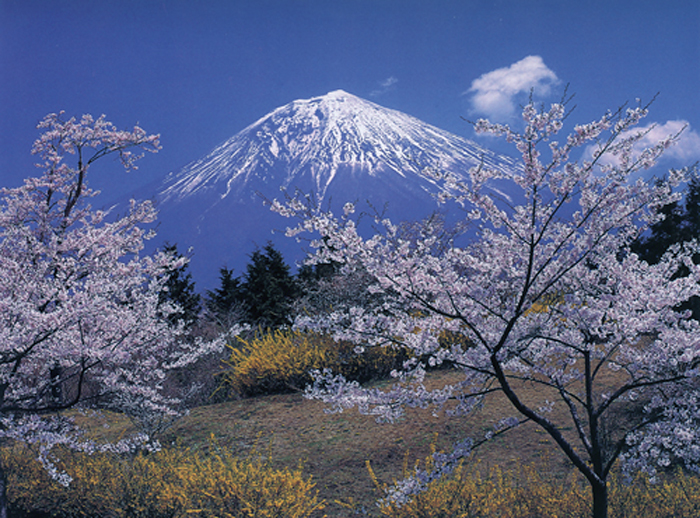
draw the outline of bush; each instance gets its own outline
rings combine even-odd
[[[254,452],[244,459],[235,458],[230,451],[214,446],[209,454],[198,453],[184,448],[172,448],[154,453],[123,457],[105,453],[87,454],[68,451],[61,452],[59,465],[74,479],[68,487],[63,487],[51,479],[26,446],[16,446],[2,450],[2,459],[8,475],[8,498],[12,509],[16,512],[44,514],[57,517],[146,518],[178,518],[188,516],[207,518],[306,518],[325,507],[318,497],[310,478],[304,478],[301,469],[273,469],[269,460]]]
[[[383,516],[394,518],[444,518],[449,517],[472,518],[542,518],[588,518],[591,514],[589,489],[574,471],[564,477],[529,465],[517,471],[505,471],[497,467],[486,470],[481,470],[478,462],[468,466],[462,462],[450,476],[430,483],[427,490],[412,497],[409,502],[401,506],[382,500],[380,511]],[[700,477],[678,471],[667,476],[663,481],[652,485],[641,473],[631,483],[616,476],[611,477],[609,484],[609,517],[614,518],[692,518],[700,516]],[[387,485],[379,482],[370,467],[370,474],[379,490],[387,490]],[[427,470],[431,468],[431,456],[425,462]],[[405,464],[404,477],[412,474]]]
[[[517,473],[505,472],[499,468],[493,468],[483,475],[476,467],[467,467],[463,464],[458,466],[449,478],[432,483],[427,490],[414,496],[407,504],[400,506],[388,501],[382,501],[381,515],[394,518],[443,518],[450,517],[473,518],[489,517],[508,518],[539,518],[545,516],[553,518],[587,517],[591,515],[584,497],[587,493],[585,487],[568,479],[563,482],[545,481],[534,468],[528,467]]]
[[[392,369],[399,367],[405,358],[403,352],[387,347],[370,347],[362,354],[355,354],[355,345],[349,342],[336,342],[327,336],[315,333],[284,330],[274,330],[248,340],[238,337],[239,343],[237,347],[229,346],[231,352],[227,364],[229,368],[223,374],[225,384],[239,394],[245,396],[302,390],[311,380],[309,372],[314,369],[328,368],[352,380],[365,381],[388,376]]]

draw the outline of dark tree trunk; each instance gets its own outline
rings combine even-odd
[[[7,488],[7,479],[5,471],[1,461],[0,463],[0,518],[8,518],[8,511]]]
[[[607,485],[604,480],[602,483],[595,483],[591,484],[593,500],[593,510],[592,514],[593,518],[607,518],[608,514],[608,492]]]

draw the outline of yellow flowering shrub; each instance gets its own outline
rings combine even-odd
[[[450,476],[431,483],[427,490],[412,497],[408,503],[400,505],[384,500],[379,510],[384,517],[398,518],[588,518],[591,513],[591,499],[589,486],[573,471],[565,476],[552,474],[544,475],[533,466],[525,466],[516,471],[505,471],[497,467],[483,471],[477,462],[468,467],[462,462]],[[679,471],[666,477],[660,482],[652,485],[645,476],[640,475],[631,483],[626,483],[617,476],[612,476],[609,485],[609,518],[695,518],[700,516],[700,477]],[[370,474],[376,486],[383,491],[388,485],[380,483],[368,464]],[[424,463],[427,470],[432,469],[432,458],[428,457]],[[404,476],[412,474],[405,463]]]
[[[19,445],[2,450],[2,460],[8,475],[8,499],[12,508],[22,512],[43,512],[60,517],[143,518],[175,518],[195,516],[205,518],[304,518],[319,515],[325,504],[319,500],[310,477],[305,478],[300,467],[293,469],[273,469],[269,460],[255,452],[240,460],[228,450],[214,447],[208,455],[183,448],[172,448],[153,453],[125,457],[104,453],[87,454],[67,451],[60,452],[60,465],[73,479],[67,488],[51,480],[28,448]]]
[[[246,396],[261,394],[293,391],[303,389],[311,380],[309,370],[328,368],[351,379],[363,381],[387,376],[391,370],[400,365],[404,358],[401,351],[386,347],[369,347],[363,354],[356,354],[354,345],[348,342],[337,342],[328,336],[315,333],[285,330],[274,330],[248,340],[239,337],[237,346],[229,346],[230,354],[227,364],[228,368],[223,374],[224,383],[239,394]]]
[[[408,503],[399,505],[389,501],[383,501],[380,510],[383,516],[395,518],[483,518],[538,518],[542,517],[555,518],[586,516],[590,515],[586,502],[586,488],[569,478],[562,481],[546,480],[531,466],[525,467],[519,472],[508,472],[496,467],[483,473],[478,463],[468,467],[462,462],[450,476],[431,483],[428,489],[412,497]],[[374,484],[383,491],[387,486],[379,482],[368,465]],[[432,470],[432,460],[429,456],[425,462],[425,469]],[[410,476],[410,471],[404,466],[404,476]]]
[[[644,475],[640,474],[630,483],[624,483],[615,476],[609,485],[610,513],[611,518],[636,518],[640,517],[661,518],[695,518],[700,516],[700,476],[677,471],[662,478],[655,484],[650,483]]]

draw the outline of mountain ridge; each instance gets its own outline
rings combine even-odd
[[[469,168],[480,164],[506,171],[516,168],[515,161],[397,110],[388,109],[339,89],[322,96],[293,101],[272,111],[219,145],[205,156],[166,176],[154,194],[160,210],[159,239],[195,247],[191,265],[195,280],[210,289],[222,265],[242,272],[251,251],[266,244],[265,234],[291,263],[300,261],[305,254],[294,240],[270,234],[271,230],[287,226],[287,221],[264,206],[262,200],[279,197],[280,189],[308,194],[326,209],[338,200],[340,208],[347,201],[360,202],[375,207],[387,207],[387,216],[394,220],[417,220],[440,209],[434,197],[441,189],[427,169],[447,170],[465,177]]]
[[[363,170],[372,176],[387,170],[404,177],[408,173],[421,175],[426,161],[433,167],[449,168],[462,162],[494,162],[495,154],[489,150],[396,110],[392,110],[359,98],[342,90],[335,90],[325,95],[305,100],[297,100],[274,110],[218,146],[206,156],[186,166],[176,175],[172,175],[165,181],[170,184],[159,193],[163,199],[180,198],[194,193],[212,182],[226,181],[226,191],[220,196],[224,198],[231,194],[233,181],[245,176],[248,181],[256,169],[282,161],[288,166],[287,175],[282,181],[282,186],[289,187],[290,182],[310,168],[315,192],[322,201],[340,166],[350,166]],[[440,149],[442,153],[431,153],[425,142]],[[419,156],[409,156],[408,151],[421,150]],[[445,148],[453,154],[452,161],[445,154]],[[467,141],[472,149],[464,149]]]

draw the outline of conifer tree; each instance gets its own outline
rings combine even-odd
[[[638,254],[644,260],[650,264],[657,264],[668,250],[674,245],[680,245],[700,238],[700,178],[695,171],[685,188],[684,203],[675,200],[665,205],[658,210],[656,214],[663,215],[663,219],[650,226],[650,235],[641,237],[633,243],[632,250]],[[682,309],[688,309],[692,311],[693,318],[700,321],[700,298],[692,297],[678,307]],[[681,276],[688,274],[688,269],[682,265],[676,275]],[[700,264],[700,257],[696,254],[692,257],[695,264]]]
[[[195,290],[195,284],[188,269],[189,263],[186,263],[177,268],[174,268],[167,272],[168,278],[163,289],[160,294],[159,303],[169,302],[175,304],[178,310],[168,316],[168,321],[174,325],[182,322],[186,328],[190,328],[197,322],[201,307],[201,297]],[[178,250],[176,244],[171,244],[167,243],[164,247],[164,253],[171,255],[176,259],[184,257]]]
[[[685,233],[686,241],[700,238],[700,178],[696,169],[687,187],[684,206],[685,226]]]
[[[221,327],[228,328],[237,321],[244,319],[245,313],[244,309],[243,290],[240,279],[233,276],[233,270],[225,267],[220,268],[219,283],[219,287],[212,291],[207,291],[207,299],[205,303],[206,307],[211,318]]]
[[[695,173],[686,187],[684,204],[675,200],[659,208],[656,214],[663,215],[662,219],[651,225],[649,234],[641,237],[633,243],[633,251],[639,254],[641,258],[651,264],[657,264],[665,252],[673,245],[691,241],[693,239],[700,237],[700,178]]]
[[[282,255],[270,242],[262,250],[256,250],[251,256],[251,261],[247,267],[243,289],[243,293],[249,322],[264,327],[276,328],[291,323],[292,302],[299,294],[299,288],[297,282],[290,273],[290,268],[285,262]]]

